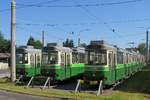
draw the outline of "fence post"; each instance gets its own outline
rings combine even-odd
[[[103,89],[102,84],[102,79],[99,84],[98,93],[97,91],[97,96],[101,94],[102,94]]]
[[[81,80],[79,79],[76,86],[75,91],[75,93],[77,93],[80,85]]]

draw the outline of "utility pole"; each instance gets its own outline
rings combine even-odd
[[[149,52],[148,39],[148,35],[149,31],[147,29],[146,34],[146,63],[148,66],[149,56]]]
[[[78,46],[80,46],[80,36],[78,36]]]
[[[42,31],[42,48],[44,47],[44,43],[45,39],[44,41],[45,37],[45,33],[46,32]]]
[[[90,30],[88,29],[82,29],[84,30],[80,30],[78,34],[78,46],[80,46],[81,39],[80,36],[81,32],[88,31]]]
[[[138,27],[136,28],[141,28],[146,29],[146,46],[145,59],[146,65],[148,65],[149,61],[149,45],[148,41],[149,39],[148,34],[149,36],[149,31],[148,31],[150,28],[150,27]]]
[[[12,0],[11,3],[11,81],[14,82],[15,82],[16,78],[16,5],[15,0]]]

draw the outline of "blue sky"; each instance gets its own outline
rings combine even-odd
[[[109,5],[101,6],[94,6],[86,7],[88,6],[76,7],[75,5],[100,4],[104,4],[120,2],[127,1],[135,1],[133,0],[55,0],[56,2],[47,3],[42,5],[42,7],[28,7],[20,9],[17,8],[16,16],[17,22],[17,45],[25,45],[29,37],[32,36],[36,39],[41,39],[41,33],[44,29],[45,33],[45,43],[52,42],[60,42],[64,41],[68,37],[72,39],[77,43],[78,33],[80,32],[81,42],[89,43],[90,40],[98,40],[102,39],[108,41],[108,43],[120,45],[118,46],[122,47],[129,47],[128,42],[136,42],[135,46],[140,42],[144,42],[145,36],[145,28],[141,29],[136,27],[150,27],[149,22],[150,24],[150,15],[149,11],[150,7],[150,0],[143,0],[132,3],[120,4]],[[1,12],[1,10],[5,9],[10,8],[10,0],[1,0],[0,4],[0,29],[6,38],[10,39],[10,11]],[[53,0],[16,0],[17,7],[24,5],[29,5],[37,3],[45,2],[50,1],[55,1]],[[48,7],[51,6],[59,6],[57,5],[69,6],[75,6],[74,7]],[[89,31],[79,31],[87,29]],[[75,34],[68,34],[72,32]],[[115,32],[112,31],[114,28]]]

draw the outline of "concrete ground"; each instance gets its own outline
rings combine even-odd
[[[3,91],[0,90],[0,100],[56,100],[56,98],[50,98],[35,96],[30,95],[15,93]]]

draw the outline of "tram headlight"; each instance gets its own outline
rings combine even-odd
[[[95,77],[96,75],[94,72],[92,76]]]

